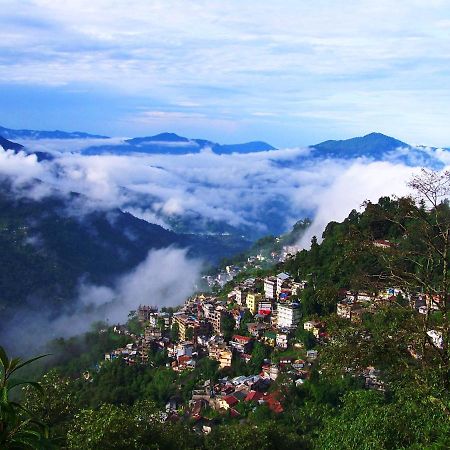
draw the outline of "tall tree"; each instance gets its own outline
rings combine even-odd
[[[388,210],[380,208],[384,217],[400,230],[402,236],[396,246],[387,251],[379,249],[380,256],[387,268],[386,278],[395,285],[401,287],[412,299],[418,295],[426,300],[427,309],[421,320],[421,338],[419,344],[424,373],[429,373],[430,368],[437,369],[440,385],[448,391],[450,387],[449,321],[450,269],[450,208],[447,198],[450,193],[450,172],[439,172],[423,169],[421,174],[414,177],[409,184],[414,192],[413,196],[399,199],[396,209]]]

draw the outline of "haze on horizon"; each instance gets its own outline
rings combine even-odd
[[[312,144],[328,139],[341,139],[378,131],[411,143],[449,146],[446,118],[450,112],[450,76],[448,70],[450,50],[450,6],[443,0],[319,1],[314,2],[222,1],[218,2],[169,0],[115,2],[110,0],[56,2],[47,0],[3,0],[0,15],[2,34],[0,45],[1,88],[3,104],[0,113],[0,125],[13,128],[78,130],[115,136],[150,135],[165,131],[227,143],[262,139],[277,147]]]

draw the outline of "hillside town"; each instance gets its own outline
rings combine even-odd
[[[221,377],[214,383],[209,379],[196,386],[187,405],[181,405],[179,399],[173,398],[167,403],[166,410],[167,417],[173,417],[182,406],[189,416],[200,423],[205,424],[204,410],[211,410],[234,417],[240,417],[238,405],[265,405],[275,414],[283,413],[283,400],[279,390],[283,383],[301,385],[309,378],[320,357],[321,348],[334,337],[329,335],[326,322],[318,320],[302,320],[300,304],[301,293],[307,285],[308,281],[295,281],[290,274],[282,272],[276,275],[263,278],[249,278],[235,284],[229,293],[218,296],[201,293],[188,298],[176,312],[159,311],[153,306],[141,305],[136,312],[136,319],[142,325],[143,333],[138,335],[129,332],[126,326],[117,325],[114,329],[116,333],[129,335],[132,341],[124,347],[105,354],[105,362],[121,358],[129,365],[148,364],[148,351],[165,352],[169,359],[167,366],[177,373],[192,371],[201,359],[205,357],[217,362]],[[379,308],[397,300],[399,296],[407,297],[399,288],[388,288],[377,293],[342,291],[336,310],[337,317],[359,324],[364,314],[372,314]],[[378,379],[380,371],[374,367],[366,367],[358,376],[362,378],[366,388],[384,391],[384,383]],[[254,358],[256,346],[272,349],[269,357],[264,358],[253,373],[236,373],[231,367],[248,367]],[[431,296],[415,296],[408,299],[412,307],[422,313],[437,307]],[[428,335],[437,342],[443,337],[435,330],[430,330]],[[202,425],[202,430],[207,433],[210,425]]]

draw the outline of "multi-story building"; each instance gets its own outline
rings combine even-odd
[[[208,319],[212,326],[214,333],[219,334],[223,333],[222,332],[222,320],[224,316],[227,312],[221,307],[217,307],[217,308],[210,312],[209,317]]]
[[[262,294],[253,292],[247,294],[246,303],[247,308],[249,309],[252,314],[256,314],[258,310],[258,305],[262,298]]]
[[[185,314],[178,314],[174,315],[174,323],[178,324],[179,332],[179,339],[182,341],[186,340],[188,336],[188,330],[189,328],[194,329],[195,321],[194,319],[190,317]],[[193,335],[193,330],[192,333]]]
[[[144,305],[139,305],[137,312],[137,316],[139,321],[143,322],[149,320],[151,315],[157,312],[158,309],[156,307]]]
[[[276,346],[283,349],[287,349],[288,345],[288,334],[286,333],[277,333],[276,338]]]
[[[357,308],[357,304],[352,302],[346,302],[344,301],[337,304],[337,315],[342,318],[347,319],[351,319],[351,314],[352,310]]]
[[[177,323],[179,328],[179,338],[181,341],[190,340],[197,343],[197,337],[202,336],[209,335],[211,326],[207,321],[203,320],[198,320],[194,317],[188,316],[185,314],[175,314],[174,317],[174,323]]]
[[[209,348],[209,357],[219,362],[219,367],[222,369],[226,367],[231,367],[232,359],[232,349],[224,344],[212,344]]]
[[[245,306],[248,290],[242,287],[235,289],[235,299],[236,303],[240,306]]]
[[[300,296],[302,290],[304,290],[307,285],[307,283],[306,281],[303,281],[299,282],[293,282],[291,283],[292,295]]]
[[[293,328],[297,326],[300,321],[301,316],[300,305],[299,303],[278,303],[277,309],[278,311],[278,318],[277,320],[279,328]]]
[[[319,321],[313,321],[315,320],[311,321],[304,322],[303,328],[307,331],[311,332],[316,338],[319,338],[325,327],[325,324]]]
[[[277,295],[279,295],[284,287],[286,287],[287,284],[290,278],[291,277],[287,274],[283,272],[276,276],[277,282],[277,292],[276,290]]]
[[[264,287],[265,297],[269,299],[276,299],[277,291],[277,278],[275,277],[268,277],[264,279]]]
[[[272,310],[272,301],[267,299],[262,299],[258,304],[258,314],[263,315],[267,315],[271,314]]]
[[[234,335],[231,341],[230,342],[230,346],[235,349],[238,353],[249,353],[251,350],[253,346],[253,339],[249,337],[237,335]]]

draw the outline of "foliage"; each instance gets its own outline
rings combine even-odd
[[[421,448],[447,448],[450,444],[450,421],[447,413],[423,391],[408,386],[394,390],[390,396],[386,396],[381,393],[373,391],[357,391],[347,393],[343,399],[343,405],[338,415],[328,420],[317,444],[319,448],[328,449],[351,449],[355,448],[368,449]]]
[[[171,327],[170,337],[173,342],[177,342],[179,339],[179,332],[180,334],[179,328],[179,324],[176,322],[174,322]]]
[[[227,341],[231,339],[231,338],[234,333],[235,325],[235,321],[232,315],[228,313],[226,313],[222,315],[221,320],[221,326],[222,332],[224,337]]]
[[[42,448],[49,446],[48,433],[46,425],[35,418],[31,412],[26,409],[23,405],[15,401],[11,400],[11,391],[15,388],[26,385],[31,387],[35,390],[41,391],[41,386],[35,382],[22,380],[13,378],[13,375],[20,369],[45,356],[43,355],[24,361],[20,358],[9,358],[4,349],[0,345],[0,448],[5,449],[33,449]]]

